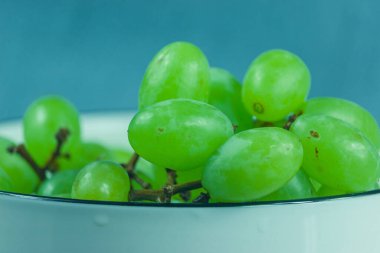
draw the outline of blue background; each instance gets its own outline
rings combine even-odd
[[[293,51],[305,60],[312,73],[312,83],[311,96],[337,96],[360,103],[380,119],[380,15],[380,2],[369,0],[355,1],[333,0],[307,1],[293,0],[281,1],[267,0],[247,1],[197,0],[187,1],[179,0],[157,1],[85,0],[0,0],[0,118],[20,117],[29,103],[41,95],[55,93],[66,96],[83,111],[105,109],[128,109],[136,107],[138,88],[147,65],[154,54],[164,45],[177,40],[185,40],[195,43],[205,52],[211,65],[227,68],[241,80],[249,64],[260,52],[273,48],[283,48]]]

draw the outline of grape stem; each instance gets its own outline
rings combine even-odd
[[[288,119],[284,126],[283,127],[284,129],[289,130],[291,126],[296,120],[297,118],[303,114],[302,110],[301,112],[300,112],[296,114],[291,115]]]
[[[24,144],[19,144],[21,145],[13,146],[12,146],[8,148],[8,152],[13,153],[15,153],[21,156],[31,167],[36,173],[42,182],[46,178],[45,171],[39,167],[27,150]]]
[[[152,190],[148,189],[138,190],[132,190],[129,195],[129,200],[132,201],[141,201],[145,200],[157,202],[162,203],[170,203],[171,197],[176,194],[186,192],[197,189],[202,188],[202,185],[200,180],[196,181],[195,181],[182,184],[168,185],[159,190]]]
[[[46,179],[46,170],[49,170],[53,172],[57,169],[59,169],[57,167],[53,168],[53,165],[55,165],[57,158],[58,158],[63,155],[61,151],[63,145],[66,141],[70,133],[68,129],[64,128],[60,128],[55,136],[57,143],[56,147],[51,157],[42,169],[35,161],[27,150],[24,144],[21,144],[16,146],[12,146],[8,148],[8,152],[12,153],[16,153],[22,157],[31,167],[36,173],[40,179],[42,181]],[[68,157],[67,154],[66,157]]]
[[[193,203],[208,203],[210,199],[210,195],[208,193],[204,193],[202,192],[198,197],[193,200]]]
[[[176,185],[177,183],[177,176],[176,171],[168,168],[166,168],[167,176],[167,185]],[[186,202],[190,200],[191,196],[191,193],[188,191],[184,192],[180,192],[179,194],[182,200],[186,201]],[[171,202],[171,199],[169,199],[165,201],[167,202]]]
[[[173,194],[170,194],[170,187],[177,184],[177,175],[175,171],[169,168],[166,168],[167,177],[167,181],[166,186],[164,189],[163,187],[164,193],[162,202],[166,203],[170,203]]]
[[[177,177],[176,172],[174,170],[167,168],[166,167],[167,179],[167,185],[173,185],[177,184],[177,180],[176,182]]]
[[[135,180],[135,182],[139,184],[143,189],[151,189],[151,187],[152,189],[151,184],[150,184],[144,181],[144,180],[137,176],[137,174],[133,172],[134,173],[129,174],[130,178],[134,180]]]
[[[55,171],[58,169],[57,166],[54,166],[58,158],[63,155],[61,151],[62,149],[63,144],[65,143],[67,139],[70,134],[70,132],[69,130],[65,128],[61,128],[57,133],[55,136],[57,143],[56,147],[50,159],[48,160],[43,169],[46,170]],[[69,158],[69,155],[68,154],[64,156],[68,158]]]
[[[127,172],[133,172],[135,169],[137,163],[139,159],[139,155],[138,154],[134,152],[132,156],[129,161],[128,160],[127,166],[126,168]]]
[[[151,185],[139,177],[135,171],[136,166],[139,159],[139,155],[136,153],[134,153],[131,158],[127,164],[121,164],[124,169],[126,170],[129,176],[130,180],[134,180],[137,183],[144,189],[150,189],[151,187]],[[130,183],[130,188],[131,192],[133,189],[133,185],[131,181]]]

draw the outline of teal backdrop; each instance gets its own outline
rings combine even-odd
[[[47,94],[60,94],[70,99],[82,111],[121,109],[136,109],[138,88],[147,65],[155,52],[168,43],[178,40],[186,40],[198,45],[208,56],[210,64],[228,69],[241,80],[251,61],[262,51],[274,48],[282,48],[293,51],[304,59],[312,72],[312,87],[310,96],[336,96],[359,102],[380,120],[380,2],[372,0],[353,1],[349,0],[324,0],[314,1],[286,0],[220,1],[212,0],[155,0],[136,1],[104,0],[0,0],[0,119],[22,116],[27,105],[38,97]]]

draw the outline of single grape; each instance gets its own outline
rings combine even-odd
[[[11,179],[4,170],[0,167],[0,191],[13,191],[13,185]]]
[[[64,128],[68,129],[70,133],[67,140],[64,144],[62,150],[63,153],[70,153],[72,148],[79,143],[80,137],[80,129],[78,112],[72,104],[63,98],[58,96],[46,96],[37,100],[29,106],[24,116],[23,123],[24,136],[26,147],[39,166],[43,167],[49,159],[56,148],[57,142],[55,136],[59,130],[59,129]]]
[[[80,170],[74,181],[71,196],[75,199],[93,200],[114,201],[128,201],[128,196],[130,189],[130,183],[128,175],[124,169],[119,164],[108,161],[98,161],[90,164]]]
[[[291,129],[301,140],[304,150],[303,168],[308,175],[322,184],[332,188],[348,192],[359,192],[373,189],[380,175],[379,156],[375,147],[360,131],[344,121],[325,115],[304,115],[297,118],[297,120],[292,124]]]
[[[309,92],[311,79],[309,71],[307,67],[301,59],[293,53],[283,50],[270,50],[262,54],[255,59],[250,66],[245,76],[242,89],[242,93],[243,101],[248,111],[262,121],[267,121],[271,122],[281,120],[291,113],[298,111],[304,102]]]
[[[250,201],[261,198],[279,189],[287,183],[297,172],[301,165],[303,152],[301,143],[295,135],[290,132],[280,128],[270,127],[247,130],[239,133],[233,136],[223,145],[218,150],[207,162],[204,170],[202,182],[205,189],[207,189],[213,200],[219,202],[241,202]]]
[[[270,201],[291,200],[296,200],[308,198],[311,198],[315,196],[315,191],[307,175],[306,175],[301,168],[297,173],[291,180],[278,190],[264,197],[259,199],[258,201]]]
[[[7,139],[0,137],[0,166],[6,173],[10,178],[13,185],[12,191],[19,193],[29,194],[35,191],[40,181],[39,177],[29,165],[29,164],[24,161],[18,154],[13,154],[9,153],[7,149],[12,146],[14,146],[13,142]]]
[[[82,142],[74,148],[71,151],[69,159],[63,157],[59,159],[59,170],[65,170],[80,169],[92,162],[100,160],[112,160],[112,155],[110,150],[102,144],[93,142]]]
[[[369,139],[377,148],[380,152],[380,132],[379,127],[374,117],[365,109],[359,105],[353,102],[346,100],[338,98],[324,97],[314,98],[307,101],[304,106],[302,110],[304,115],[313,114],[322,114],[330,116],[339,119],[348,123],[355,127],[364,133]]]
[[[155,103],[165,100],[175,98],[187,98],[207,102],[209,94],[209,67],[207,59],[200,49],[194,45],[186,42],[174,42],[161,49],[153,59],[146,70],[139,92],[139,108],[142,109]]]
[[[223,112],[231,121],[236,128],[237,133],[238,132],[249,129],[253,127],[253,121],[252,117],[246,110],[242,102],[241,97],[241,86],[234,76],[227,71],[219,68],[210,68],[210,91],[209,104],[213,105]]]
[[[145,182],[150,184],[153,189],[160,189],[165,186],[167,180],[167,176],[165,168],[157,166],[151,163],[140,157],[136,165],[135,170],[136,174]],[[112,160],[119,163],[126,163],[131,159],[133,152],[122,149],[111,149],[111,154],[113,158]],[[133,180],[132,179],[132,184],[134,189],[142,189],[142,186]]]
[[[337,196],[343,195],[347,194],[347,193],[341,190],[334,189],[324,185],[323,184],[317,192],[316,196],[318,197],[322,197]]]
[[[193,169],[203,165],[216,149],[226,141],[229,137],[233,135],[233,129],[232,124],[228,118],[216,108],[208,104],[202,102],[186,99],[173,99],[158,103],[138,112],[132,120],[129,126],[129,140],[131,145],[137,153],[147,160],[162,167],[177,170],[184,170]]]
[[[59,171],[54,174],[51,178],[45,180],[40,186],[37,192],[38,195],[45,196],[59,196],[63,194],[71,194],[72,186],[75,178],[79,171],[77,170],[67,170],[63,171]]]

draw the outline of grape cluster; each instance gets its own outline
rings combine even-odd
[[[138,111],[132,119],[128,128],[128,138],[133,151],[82,141],[79,114],[71,103],[59,96],[49,96],[38,99],[27,110],[23,119],[24,144],[16,145],[6,138],[0,138],[0,190],[54,197],[90,200],[113,201],[195,202],[230,203],[260,201],[292,200],[370,191],[379,188],[380,168],[380,131],[377,123],[371,114],[358,104],[339,98],[324,97],[308,99],[311,82],[310,72],[305,64],[297,55],[285,50],[269,50],[258,56],[249,67],[242,84],[226,70],[210,67],[207,58],[199,48],[189,42],[174,42],[161,49],[149,64],[140,87]]]

